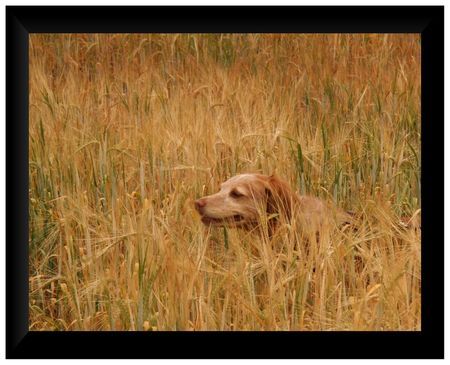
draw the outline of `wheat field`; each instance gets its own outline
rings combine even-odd
[[[143,330],[147,331],[206,330],[388,331],[421,329],[421,259],[420,220],[421,195],[420,34],[31,34],[29,48],[29,330]],[[240,172],[276,173],[301,194],[312,194],[357,214],[358,226],[346,230],[327,225],[318,237],[307,237],[296,224],[284,226],[271,240],[242,230],[203,227],[192,203],[195,199],[217,191],[221,182]]]

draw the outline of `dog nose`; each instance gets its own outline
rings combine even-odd
[[[200,212],[201,208],[202,208],[206,205],[206,201],[202,199],[199,199],[195,201],[195,206],[196,210]]]

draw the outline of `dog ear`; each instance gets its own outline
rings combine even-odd
[[[277,177],[271,174],[268,179],[268,184],[266,188],[267,204],[266,210],[268,214],[276,214],[283,215],[286,219],[290,219],[292,214],[293,194],[291,190],[288,185]]]

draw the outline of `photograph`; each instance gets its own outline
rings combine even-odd
[[[36,32],[28,34],[28,142],[28,228],[28,328],[30,332],[49,331],[261,331],[374,331],[422,331],[422,191],[422,38],[420,33],[162,33],[58,33]]]

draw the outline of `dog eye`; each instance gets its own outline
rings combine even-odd
[[[236,198],[242,197],[245,194],[242,194],[236,190],[232,190],[230,194],[231,197]]]

